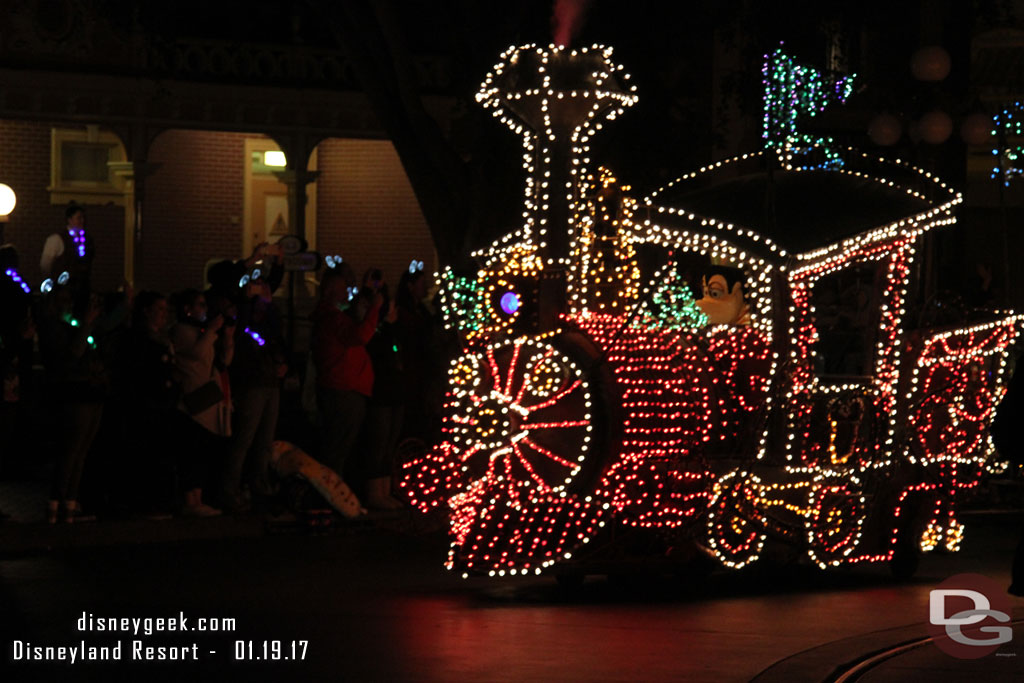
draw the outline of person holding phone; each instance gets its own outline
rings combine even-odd
[[[221,466],[226,455],[228,438],[231,433],[230,387],[225,370],[231,364],[234,353],[234,321],[221,313],[208,320],[205,294],[190,288],[174,296],[179,322],[171,329],[171,340],[176,352],[176,362],[181,384],[181,398],[177,407],[177,422],[181,436],[181,484],[184,495],[183,516],[216,517],[221,511],[203,502],[203,485],[212,470]]]

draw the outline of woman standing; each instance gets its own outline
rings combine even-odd
[[[222,464],[227,448],[227,440],[230,435],[230,385],[226,371],[234,356],[234,320],[221,313],[208,322],[205,295],[191,288],[175,296],[179,322],[172,328],[171,338],[176,350],[176,361],[183,392],[176,415],[182,436],[181,461],[181,478],[185,501],[182,513],[187,516],[208,517],[221,514],[220,510],[207,505],[202,499],[202,484],[209,476],[210,468]]]

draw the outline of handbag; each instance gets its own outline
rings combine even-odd
[[[182,397],[182,402],[189,415],[194,416],[218,404],[224,399],[224,395],[219,383],[217,380],[211,380],[191,392],[185,393]]]

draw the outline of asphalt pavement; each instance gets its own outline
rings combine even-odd
[[[967,534],[961,553],[926,555],[914,580],[896,582],[881,565],[826,572],[807,566],[768,566],[698,577],[644,573],[591,577],[571,591],[545,576],[507,580],[463,579],[443,568],[448,541],[436,521],[409,514],[318,527],[303,519],[257,515],[206,520],[128,520],[67,527],[22,520],[0,526],[0,629],[4,651],[0,681],[110,680],[379,681],[905,681],[1024,680],[1024,627],[1014,623],[1014,638],[990,656],[970,660],[953,658],[937,647],[926,630],[929,591],[950,575],[973,571],[1007,584],[1010,559],[1024,515],[1005,513],[967,515]],[[26,659],[25,652],[46,654],[46,647],[84,647],[112,656],[118,643],[120,659],[66,663]],[[1024,620],[1024,601],[1014,597],[1013,620]],[[100,622],[127,628],[98,631]],[[165,629],[185,619],[186,631]]]

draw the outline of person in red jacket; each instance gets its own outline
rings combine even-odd
[[[350,301],[349,292],[354,280],[349,269],[339,268],[326,271],[321,284],[321,298],[313,317],[312,349],[317,379],[317,399],[324,429],[324,436],[320,456],[321,461],[343,477],[346,462],[354,446],[366,413],[368,399],[372,394],[374,379],[372,364],[366,346],[376,331],[382,298],[379,292],[369,296],[357,296]]]

